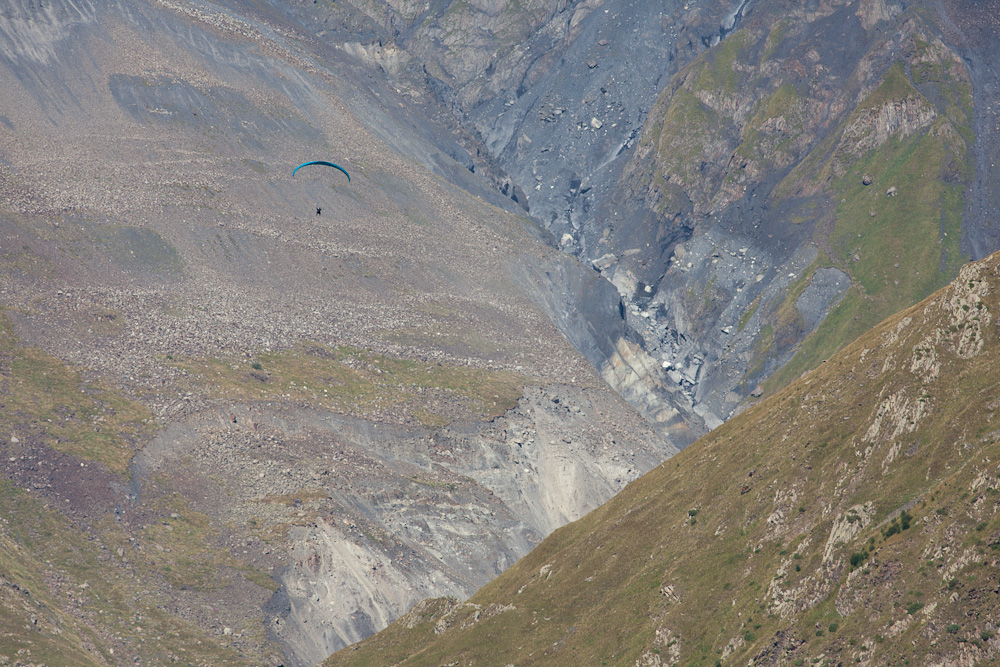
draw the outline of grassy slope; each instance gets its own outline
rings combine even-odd
[[[184,506],[158,508],[172,519],[149,525],[133,540],[110,514],[88,525],[70,521],[56,506],[4,479],[0,483],[0,660],[27,660],[50,664],[113,664],[136,655],[157,663],[180,660],[180,664],[248,664],[248,659],[189,622],[169,612],[170,588],[207,590],[219,587],[225,573],[237,573],[266,586],[272,583],[214,543],[215,532],[205,516]],[[117,474],[123,474],[141,438],[151,437],[154,427],[147,409],[104,386],[82,380],[79,371],[35,348],[23,346],[13,332],[10,321],[0,313],[0,432],[3,436],[0,453],[13,464],[24,457],[44,459],[45,448],[53,448]]]
[[[148,410],[136,402],[127,400],[99,383],[83,381],[78,370],[69,367],[59,360],[36,348],[23,347],[15,335],[9,319],[0,310],[0,433],[9,434],[22,440],[37,439],[54,449],[105,465],[111,472],[124,473],[139,440],[152,433],[152,420]]]
[[[886,321],[812,373],[724,425],[633,484],[608,504],[561,530],[465,604],[439,601],[424,604],[377,636],[333,656],[325,665],[552,664],[736,665],[766,654],[778,664],[922,664],[963,655],[970,663],[998,657],[996,567],[1000,549],[1000,472],[995,461],[1000,454],[1000,378],[996,375],[998,342],[992,315],[1000,309],[1000,255],[965,267],[955,283],[918,305]]]
[[[170,613],[168,600],[159,596],[155,573],[145,568],[142,555],[131,548],[122,530],[109,521],[98,537],[65,519],[57,510],[5,481],[0,486],[0,508],[4,521],[0,537],[0,660],[29,660],[31,664],[78,665],[131,663],[136,655],[149,664],[190,664],[241,665],[253,662],[208,635],[205,630]],[[108,545],[122,544],[125,557],[116,559]],[[143,545],[152,549],[154,542],[147,538]],[[192,548],[205,553],[205,543]],[[166,549],[176,548],[176,537]],[[125,564],[131,557],[137,558],[132,565]]]
[[[959,248],[964,185],[970,177],[966,137],[969,113],[967,86],[936,62],[943,99],[940,115],[930,126],[910,136],[896,137],[860,155],[850,155],[842,145],[831,151],[829,141],[821,143],[776,190],[779,197],[788,192],[791,183],[825,183],[826,196],[833,200],[833,229],[819,232],[816,242],[830,249],[831,264],[849,273],[855,286],[814,332],[803,341],[792,360],[770,378],[764,388],[771,392],[818,364],[884,318],[917,301],[948,282],[964,259]],[[864,112],[891,103],[927,101],[913,85],[901,62],[888,70],[880,85],[861,102],[831,141]],[[831,163],[835,159],[848,165],[842,175],[831,176]],[[914,81],[927,79],[912,68]],[[862,183],[864,175],[872,179],[870,186]],[[899,194],[885,195],[891,187]]]

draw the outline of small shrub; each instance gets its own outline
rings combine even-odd
[[[836,622],[834,622],[829,625],[828,629],[830,633],[835,633],[839,628],[839,624]]]
[[[689,516],[693,517],[697,515],[699,510],[691,508],[693,509],[689,509],[688,514]]]
[[[855,569],[861,565],[869,557],[869,553],[864,549],[860,551],[854,553],[850,556],[850,560],[851,570]]]
[[[961,628],[961,626],[953,623],[954,624],[950,624],[946,627],[946,631],[950,634],[956,634]]]
[[[919,602],[911,602],[907,607],[907,613],[911,615],[916,614],[919,610],[923,608],[923,603]]]
[[[911,524],[913,517],[905,510],[900,513],[901,530],[908,530]]]
[[[754,634],[750,631],[746,631],[743,636],[744,640],[748,643],[752,643],[754,642],[756,638]]]
[[[987,629],[980,632],[980,638],[984,641],[990,641],[995,635],[995,631]]]
[[[254,362],[251,364],[251,368],[255,370],[262,370],[262,366],[260,362]]]

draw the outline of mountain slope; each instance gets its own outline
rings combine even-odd
[[[994,252],[1000,238],[990,212],[1000,176],[997,170],[997,3],[926,0],[915,2],[827,0],[806,5],[777,1],[706,0],[696,3],[591,0],[574,2],[348,2],[300,7],[295,16],[388,78],[426,112],[459,127],[473,167],[550,230],[565,250],[591,263],[621,294],[630,329],[629,345],[610,345],[589,357],[605,379],[654,423],[684,421],[703,431],[744,408],[747,395],[773,391],[900,308],[911,305],[952,279],[961,262]]]
[[[194,663],[309,665],[382,627],[423,597],[472,594],[555,528],[599,505],[632,479],[677,451],[604,384],[533,300],[560,298],[549,274],[600,302],[618,301],[614,290],[581,264],[559,253],[511,201],[490,190],[448,152],[458,152],[446,129],[412,111],[391,85],[265,3],[125,0],[117,3],[17,0],[0,9],[0,489],[5,510],[0,571],[5,609],[0,658],[51,663],[163,664],[178,656]],[[597,346],[625,335],[616,307],[604,325],[580,334]],[[330,158],[351,173],[308,167],[292,175],[293,166],[313,158]]]
[[[807,13],[781,3],[584,1],[327,3],[238,0],[10,1],[0,11],[0,461],[5,519],[0,567],[6,611],[0,657],[48,662],[309,664],[375,631],[424,597],[468,595],[514,562],[554,528],[591,510],[734,409],[844,294],[848,277],[896,308],[952,276],[957,209],[983,225],[978,249],[990,248],[991,124],[991,31],[973,29],[989,11],[963,15],[961,3],[819,2]],[[740,182],[738,154],[779,175],[792,193],[814,189],[820,213],[838,213],[827,174],[864,193],[851,169],[887,165],[923,188],[878,201],[877,222],[912,214],[900,202],[919,202],[920,256],[945,259],[896,294],[871,245],[851,272],[850,235],[871,231],[859,223],[840,230],[839,247],[807,225],[774,214],[780,243],[738,233],[763,208],[730,201]],[[630,223],[605,226],[602,212],[626,167],[655,181],[688,168],[670,163],[670,124],[691,98],[725,117],[706,168],[711,192],[691,190],[690,214],[721,201],[724,223],[708,232],[693,218],[666,225],[654,192],[626,191]],[[864,135],[865,124],[827,122],[828,136],[810,130],[783,147],[773,133],[802,117],[796,94],[826,104],[823,93],[847,80],[859,68],[840,118],[857,120],[855,101],[891,131]],[[813,363],[873,323],[879,312],[847,298],[833,343],[812,350]],[[343,163],[353,178],[304,170],[292,177],[292,166],[315,156]],[[639,150],[639,126],[676,69],[682,71],[659,100]],[[559,245],[590,260],[613,284],[554,246]],[[771,17],[785,13],[795,21],[773,35]],[[860,43],[835,43],[842,23]],[[548,232],[521,216],[526,201]],[[814,158],[794,168],[784,152]],[[869,212],[857,206],[846,212],[855,224]],[[957,202],[961,187],[980,195]]]
[[[529,555],[465,603],[443,600],[426,602],[379,635],[335,655],[323,664],[601,664],[656,665],[689,664],[972,664],[995,660],[1000,650],[995,622],[1000,600],[995,576],[1000,542],[1000,379],[995,372],[1000,345],[994,317],[1000,307],[1000,254],[964,266],[954,282],[921,303],[889,319],[777,395],[754,406],[632,484],[606,505],[555,533]]]

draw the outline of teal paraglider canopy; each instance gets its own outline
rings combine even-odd
[[[294,168],[292,175],[294,176],[297,171],[303,167],[313,165],[320,165],[334,168],[344,173],[350,183],[350,176],[344,168],[334,163],[327,161],[320,161],[307,161]]]

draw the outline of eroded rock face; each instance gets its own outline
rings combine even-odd
[[[694,405],[724,421],[756,385],[791,359],[797,346],[812,334],[831,340],[823,320],[848,295],[850,309],[857,299],[886,316],[870,295],[875,271],[880,283],[906,292],[921,283],[909,304],[953,277],[963,257],[957,244],[945,249],[949,233],[939,228],[947,207],[943,200],[920,215],[929,220],[928,234],[916,242],[949,266],[929,281],[904,264],[905,275],[889,276],[880,264],[888,259],[870,255],[870,269],[857,265],[865,254],[840,231],[850,226],[857,237],[895,215],[901,188],[884,178],[868,196],[869,209],[849,210],[858,194],[845,184],[874,183],[875,175],[852,172],[858,164],[878,164],[882,174],[891,145],[940,144],[948,157],[922,168],[946,189],[949,183],[968,182],[951,167],[970,158],[974,145],[955,140],[972,119],[972,78],[955,51],[941,40],[941,24],[926,22],[890,3],[864,3],[860,8],[830,1],[785,15],[778,26],[763,19],[775,8],[767,3],[754,4],[738,30],[715,48],[699,55],[673,78],[650,113],[613,201],[599,209],[599,218],[616,222],[585,227],[585,252],[649,325],[633,324],[646,349],[660,356],[679,384],[686,383]],[[938,84],[931,85],[926,73],[933,70],[966,100],[962,113],[947,115]],[[900,26],[893,39],[871,38],[863,31],[879,22]],[[800,369],[821,362],[818,352],[799,350]],[[617,223],[615,215],[628,210],[632,222]],[[642,207],[642,201],[652,212],[646,217],[631,215]]]
[[[936,110],[920,98],[906,98],[859,111],[850,121],[844,132],[842,148],[858,157],[867,152],[884,144],[892,137],[903,139],[930,125],[937,116]],[[839,167],[842,174],[847,165],[843,165]]]
[[[528,389],[516,407],[489,424],[456,425],[442,430],[405,429],[311,412],[286,412],[256,406],[251,425],[232,424],[224,415],[200,412],[167,432],[136,458],[137,496],[151,479],[183,475],[192,486],[221,484],[231,495],[225,502],[194,502],[193,507],[233,527],[231,540],[241,544],[256,533],[252,526],[273,526],[281,547],[262,557],[275,565],[280,587],[265,609],[268,634],[281,644],[291,665],[313,665],[338,649],[381,630],[421,599],[447,596],[465,599],[516,561],[552,531],[596,508],[635,478],[675,452],[645,421],[603,390],[585,390],[565,385]],[[232,413],[247,414],[240,405]]]

